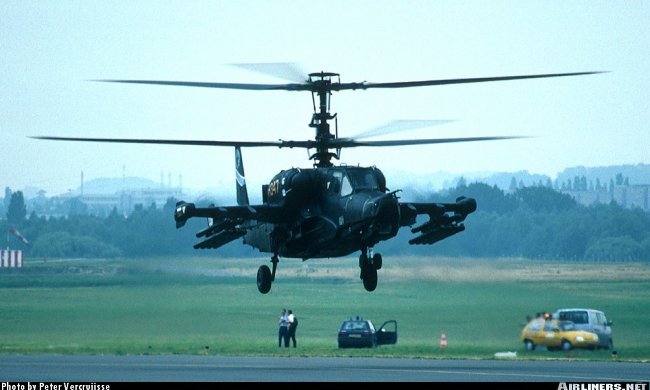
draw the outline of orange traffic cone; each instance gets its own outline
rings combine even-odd
[[[441,335],[440,344],[440,348],[447,348],[447,340],[445,331],[443,330]]]

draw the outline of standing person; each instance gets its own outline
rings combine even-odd
[[[289,347],[289,341],[288,330],[289,326],[287,309],[282,309],[281,314],[278,321],[279,326],[278,339],[278,347],[282,347],[283,342],[285,347]]]
[[[288,332],[288,338],[292,341],[294,349],[295,347],[296,349],[296,340],[295,335],[296,329],[298,325],[298,321],[297,317],[293,314],[292,310],[288,310],[288,321],[289,325]]]

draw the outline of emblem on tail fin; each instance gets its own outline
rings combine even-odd
[[[247,191],[246,182],[242,157],[241,152],[241,148],[238,146],[235,147],[236,171],[236,181],[237,201],[238,205],[249,205],[249,200]]]

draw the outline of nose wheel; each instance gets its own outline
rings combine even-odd
[[[377,287],[378,277],[377,271],[381,269],[383,260],[381,255],[378,253],[372,254],[372,250],[364,249],[359,257],[360,277],[362,280],[365,289],[370,292],[374,291]]]

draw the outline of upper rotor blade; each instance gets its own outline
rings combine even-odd
[[[452,143],[496,140],[516,139],[523,138],[530,138],[525,136],[492,136],[488,137],[477,137],[455,138],[422,139],[396,140],[374,141],[358,141],[351,139],[341,139],[330,141],[331,148],[341,148],[367,146],[369,147],[386,146],[395,146],[414,145],[433,144]]]
[[[46,140],[67,141],[101,142],[112,143],[156,144],[179,145],[212,146],[231,146],[254,147],[265,147],[269,146],[280,147],[293,147],[294,145],[287,145],[282,141],[278,142],[238,141],[218,141],[196,140],[176,140],[154,139],[135,139],[113,138],[94,138],[72,137],[35,136],[29,138]]]
[[[180,86],[211,88],[238,89],[245,90],[285,90],[292,91],[311,90],[310,85],[306,84],[260,84],[238,83],[227,83],[205,82],[179,81],[149,80],[131,80],[109,79],[101,79],[99,80],[90,80],[92,81],[118,83],[144,84],[157,85]]]
[[[365,131],[349,138],[356,139],[354,140],[365,138],[388,134],[432,126],[445,124],[453,121],[451,120],[395,120],[381,126]]]
[[[590,72],[558,73],[550,74],[525,75],[473,78],[446,79],[440,80],[432,80],[397,82],[371,83],[367,82],[359,83],[343,83],[338,86],[338,89],[332,88],[334,90],[357,89],[380,88],[396,88],[441,85],[471,83],[514,80],[540,78],[560,77],[584,75],[597,74],[606,72],[598,71],[592,71]]]
[[[323,93],[329,91],[354,90],[358,89],[379,88],[397,88],[454,84],[471,83],[541,78],[573,76],[606,73],[599,71],[593,72],[582,72],[529,75],[452,79],[397,82],[373,83],[364,82],[348,83],[334,83],[328,84],[308,82],[285,84],[230,83],[210,82],[176,81],[154,80],[101,79],[92,81],[119,83],[145,84],[156,85],[183,86],[195,87],[235,89],[248,90],[276,90],[299,91],[307,91]]]

